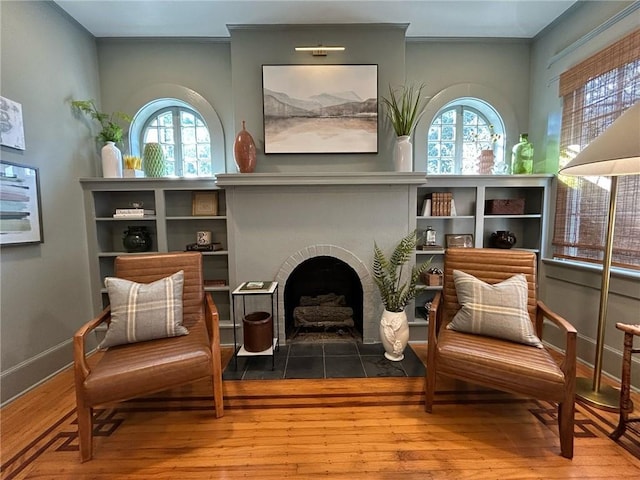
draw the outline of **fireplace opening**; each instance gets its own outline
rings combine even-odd
[[[289,276],[286,282],[284,293],[285,321],[286,340],[304,337],[313,339],[315,333],[319,338],[338,337],[362,339],[363,323],[363,290],[359,277],[352,267],[343,261],[331,256],[318,256],[307,260],[298,265]]]

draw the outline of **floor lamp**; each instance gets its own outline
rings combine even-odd
[[[628,109],[559,172],[564,175],[583,176],[607,176],[611,178],[611,185],[606,240],[603,262],[599,312],[597,328],[596,347],[593,380],[577,378],[575,396],[596,407],[609,410],[619,410],[619,391],[607,385],[601,385],[601,379],[610,276],[616,208],[617,176],[640,174],[640,102],[636,102],[632,107]]]

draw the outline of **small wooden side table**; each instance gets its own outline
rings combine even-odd
[[[624,345],[622,367],[620,405],[620,413],[618,426],[610,436],[613,439],[617,439],[624,434],[628,424],[634,422],[640,422],[640,417],[631,418],[630,415],[633,411],[633,403],[630,398],[631,370],[632,354],[640,353],[640,349],[633,349],[634,336],[640,336],[640,325],[631,325],[620,323],[616,323],[616,328],[624,332]]]

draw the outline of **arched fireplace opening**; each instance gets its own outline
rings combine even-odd
[[[325,336],[350,334],[362,340],[363,324],[363,287],[357,274],[351,266],[339,259],[329,256],[318,256],[303,261],[292,271],[287,280],[284,291],[285,323],[286,339],[290,340],[301,334],[322,332]]]

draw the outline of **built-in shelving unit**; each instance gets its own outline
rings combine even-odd
[[[104,285],[104,277],[114,275],[114,257],[127,254],[122,241],[124,232],[131,226],[146,226],[152,238],[152,247],[149,253],[158,252],[185,251],[188,244],[196,243],[196,231],[212,231],[212,241],[221,243],[223,250],[202,252],[205,283],[205,290],[211,292],[220,314],[221,325],[231,328],[229,261],[226,206],[224,190],[218,189],[214,179],[185,180],[181,179],[80,179],[84,194],[90,269],[94,311],[98,312],[109,302]],[[193,193],[199,191],[215,191],[218,195],[218,215],[192,216]],[[116,208],[129,208],[132,203],[142,203],[144,208],[156,211],[155,215],[138,218],[112,218]]]
[[[540,258],[544,248],[544,238],[547,222],[545,215],[548,209],[551,175],[467,176],[454,176],[445,175],[428,177],[425,184],[417,188],[417,208],[416,225],[419,240],[422,234],[430,225],[437,233],[436,242],[444,248],[416,251],[416,263],[420,264],[430,259],[433,267],[442,268],[446,243],[446,234],[473,234],[473,246],[477,248],[491,248],[490,238],[492,233],[501,230],[507,230],[513,233],[517,239],[514,249],[524,249],[536,252]],[[423,202],[437,193],[450,192],[455,203],[456,215],[439,216],[423,215]],[[486,209],[486,201],[498,199],[524,199],[524,212],[520,214],[490,214]],[[432,299],[435,292],[443,287],[433,287],[421,286],[421,292],[415,297],[414,322],[419,325],[426,322],[424,304]]]

